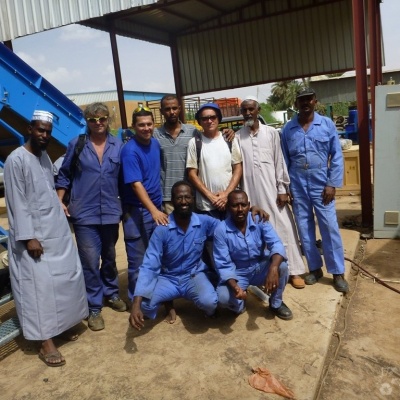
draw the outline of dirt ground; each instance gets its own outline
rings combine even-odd
[[[357,399],[400,399],[400,295],[378,283],[365,274],[352,270],[349,280],[351,291],[342,302],[330,348],[326,361],[320,388],[315,398],[330,400]],[[373,239],[361,243],[356,258],[356,262],[377,277],[383,280],[389,285],[400,291],[400,240]]]
[[[184,301],[176,302],[178,318],[174,325],[164,324],[162,314],[154,321],[146,321],[146,328],[139,333],[128,326],[128,313],[117,313],[108,308],[102,309],[107,329],[97,332],[88,331],[85,320],[79,326],[81,336],[77,342],[56,342],[68,362],[63,368],[48,368],[37,357],[37,344],[27,341],[21,336],[0,349],[0,399],[132,399],[137,400],[168,399],[278,399],[282,397],[259,392],[249,386],[247,380],[253,366],[266,367],[296,393],[296,399],[372,399],[400,399],[400,296],[352,270],[350,263],[346,263],[351,292],[345,297],[333,290],[328,274],[316,285],[298,291],[288,286],[284,296],[294,315],[293,321],[282,321],[270,315],[265,304],[253,296],[249,296],[247,312],[236,318],[224,310],[218,319],[206,319],[191,303]],[[360,198],[347,196],[337,201],[340,224],[348,229],[341,230],[346,255],[383,279],[400,282],[400,240],[377,240],[359,241],[359,232],[369,230],[360,227]],[[121,238],[117,250],[122,294],[126,293],[126,259]],[[14,314],[13,304],[1,308],[0,321]],[[4,221],[0,215],[0,225],[6,228]],[[399,283],[388,283],[399,289]]]

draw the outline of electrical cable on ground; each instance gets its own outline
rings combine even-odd
[[[347,317],[348,311],[350,307],[351,301],[357,289],[359,281],[360,273],[360,269],[368,277],[381,284],[391,290],[395,292],[400,294],[400,291],[387,284],[384,280],[378,278],[354,261],[346,257],[345,256],[345,260],[349,262],[353,265],[357,267],[356,273],[357,277],[356,278],[354,290],[351,291],[351,296],[346,296],[348,300],[343,318],[343,328],[342,332],[335,331],[332,335],[337,337],[338,341],[336,349],[333,356],[330,361],[328,365],[324,369],[320,381],[318,390],[313,400],[318,400],[320,396],[323,387],[329,371],[333,363],[336,359],[338,354],[341,347],[342,337],[346,330],[347,326]],[[364,247],[360,247],[359,251],[359,255],[361,255],[359,262],[363,261],[364,255]]]

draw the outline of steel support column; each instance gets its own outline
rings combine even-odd
[[[119,106],[120,114],[122,129],[126,129],[128,128],[126,112],[125,104],[123,87],[121,73],[116,36],[114,27],[110,25],[109,32],[114,68],[116,83],[118,100]]]
[[[352,0],[355,59],[356,79],[356,88],[358,119],[359,150],[360,160],[361,190],[362,222],[363,226],[372,226],[373,222],[372,207],[372,195],[371,172],[369,134],[369,118],[368,105],[367,82],[366,50],[365,41],[364,6],[364,0]]]
[[[180,100],[181,108],[180,116],[179,117],[182,122],[185,122],[185,109],[183,96],[182,91],[181,72],[179,64],[179,59],[176,41],[176,38],[174,37],[171,43],[171,47],[170,47],[172,63],[176,94],[179,100]]]

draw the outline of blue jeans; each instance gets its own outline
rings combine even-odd
[[[183,276],[170,276],[161,275],[159,276],[151,299],[143,299],[141,307],[143,314],[153,320],[156,316],[159,305],[167,301],[173,300],[177,298],[184,298],[193,301],[198,308],[205,312],[207,316],[213,315],[217,307],[218,299],[216,291],[204,272],[199,272],[195,274],[186,274]]]
[[[139,267],[143,264],[144,255],[149,243],[150,237],[154,230],[156,225],[150,213],[145,208],[126,205],[124,207],[123,220],[124,238],[127,256],[128,266],[128,298],[132,302],[139,272]]]
[[[266,277],[268,273],[270,264],[270,257],[254,265],[247,269],[237,269],[236,273],[238,280],[238,285],[242,290],[246,290],[249,285],[259,286],[260,285],[264,285]],[[219,301],[219,305],[223,308],[227,308],[239,314],[244,308],[244,301],[236,298],[234,292],[226,282],[217,286],[217,292]],[[289,274],[288,267],[286,262],[282,262],[279,267],[278,274],[279,272],[279,279],[278,288],[271,294],[269,302],[272,307],[279,308],[282,304],[283,293],[288,280]]]
[[[80,225],[74,224],[74,229],[79,255],[82,265],[88,299],[89,311],[101,311],[103,304],[103,297],[111,298],[119,293],[118,274],[116,263],[116,255],[115,246],[118,239],[119,231],[119,224],[95,225]]]

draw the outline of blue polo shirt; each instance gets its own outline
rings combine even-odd
[[[121,153],[121,161],[123,173],[123,180],[124,184],[123,193],[123,204],[133,205],[137,207],[143,207],[143,205],[134,193],[130,185],[135,182],[141,182],[143,185],[149,197],[155,206],[160,209],[162,202],[162,196],[160,172],[160,146],[157,140],[152,137],[149,144],[145,145],[138,142],[135,136],[123,146]]]

